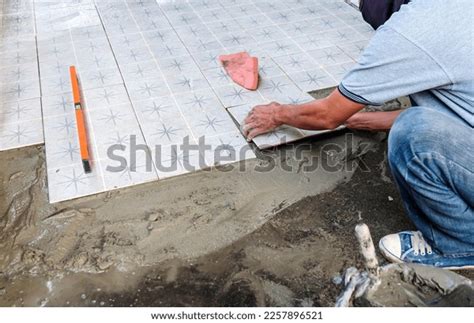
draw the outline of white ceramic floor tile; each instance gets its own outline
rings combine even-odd
[[[317,50],[309,51],[308,54],[313,57],[315,61],[323,67],[345,63],[354,62],[352,58],[343,52],[339,47],[333,46],[334,47],[329,47]]]
[[[230,132],[236,129],[236,125],[226,111],[222,110],[223,111],[211,112],[207,112],[199,113],[195,115],[185,115],[185,116],[193,134],[196,139],[202,137],[210,137],[218,135],[223,133]]]
[[[44,142],[43,135],[43,130],[42,126],[41,119],[36,119],[22,122],[2,124],[0,131],[0,151],[32,145],[39,144]]]
[[[304,71],[313,69],[319,65],[309,56],[305,53],[296,53],[298,54],[293,54],[277,57],[273,59],[279,66],[287,75],[292,73]]]
[[[197,171],[203,169],[208,168],[209,166],[204,155],[195,150],[183,150],[180,146],[172,145],[173,146],[159,147],[162,148],[153,152],[154,160],[159,179],[163,179]]]
[[[151,155],[148,157],[137,158],[134,162],[124,158],[121,161],[105,159],[106,160],[100,160],[100,165],[102,169],[102,173],[104,178],[105,189],[110,190],[158,180],[158,176],[152,161]]]
[[[92,163],[91,167],[93,171],[89,174],[85,174],[82,163],[76,164],[60,168],[48,168],[48,181],[49,199],[51,203],[72,199],[101,192],[105,189],[101,172],[100,167],[97,163]]]
[[[237,85],[227,85],[219,88],[215,88],[215,90],[220,99],[226,108],[247,104],[259,104],[264,100],[258,91],[250,91],[243,88]]]
[[[332,87],[338,84],[335,79],[330,76],[326,71],[320,68],[316,68],[311,70],[293,73],[290,73],[289,76],[297,85],[300,89],[306,92]]]
[[[212,166],[229,164],[245,160],[256,158],[254,152],[240,133],[240,132],[236,130],[231,132],[212,137],[206,137],[205,143],[211,147],[205,151],[206,161]]]

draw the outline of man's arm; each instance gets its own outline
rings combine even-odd
[[[271,103],[267,105],[261,105],[253,108],[245,120],[243,127],[244,134],[249,141],[261,134],[269,132],[282,125],[287,125],[302,129],[313,130],[319,130],[332,129],[336,128],[342,124],[350,117],[362,109],[364,105],[350,100],[345,97],[336,89],[326,98],[299,105],[288,105],[276,103]]]
[[[384,131],[389,130],[392,126],[396,119],[403,110],[397,110],[395,111],[391,111],[383,112],[385,111],[375,112],[361,112],[355,114],[347,120],[345,124],[348,128],[353,129],[373,131]]]

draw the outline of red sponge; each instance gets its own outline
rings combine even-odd
[[[257,90],[259,78],[258,73],[259,70],[258,65],[258,58],[252,57],[246,52],[237,53],[228,55],[221,55],[219,58],[223,66],[227,72],[234,82],[249,90]]]

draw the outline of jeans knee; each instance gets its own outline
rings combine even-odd
[[[441,142],[446,142],[446,139],[450,137],[449,132],[452,131],[451,119],[438,111],[429,108],[419,107],[412,107],[401,113],[395,122],[390,132],[388,141],[389,147],[389,152],[388,154],[390,163],[408,162],[417,153],[432,152],[440,149]]]
[[[410,108],[400,114],[394,123],[390,131],[388,141],[388,158],[391,166],[399,164],[401,161],[401,155],[402,153],[406,154],[412,151],[411,146],[413,144],[414,134],[417,128],[420,124],[420,120],[422,117],[423,112],[421,108],[415,107],[414,108]]]

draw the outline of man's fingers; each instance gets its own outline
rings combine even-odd
[[[242,129],[244,133],[245,136],[247,136],[252,129],[256,127],[256,125],[251,122],[247,123],[248,122],[245,122],[242,127]]]
[[[255,128],[251,130],[247,136],[247,140],[248,142],[252,141],[255,137],[261,134],[265,133],[267,132],[261,129]]]

